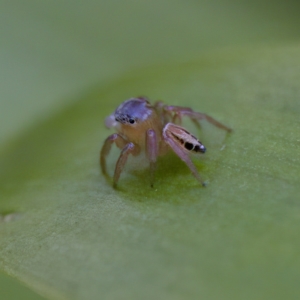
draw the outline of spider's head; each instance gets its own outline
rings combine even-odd
[[[152,112],[151,106],[150,105],[146,98],[131,98],[131,99],[124,101],[116,110],[114,114],[115,120],[116,121],[122,124],[127,125],[133,125],[137,123],[141,123],[149,118]]]

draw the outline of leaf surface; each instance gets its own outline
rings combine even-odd
[[[262,48],[250,51],[233,48],[221,53],[214,53],[186,62],[141,69],[112,82],[104,88],[96,87],[72,106],[30,130],[0,156],[0,187],[2,191],[0,210],[3,217],[8,214],[15,216],[11,221],[0,223],[0,268],[18,278],[47,297],[52,299],[196,299],[296,299],[299,292],[300,269],[299,248],[300,209],[299,205],[300,187],[299,132],[300,92],[299,83],[300,47],[296,45],[287,47]],[[233,128],[234,132],[228,136],[203,122],[201,132],[190,128],[207,147],[207,153],[194,161],[200,173],[209,183],[207,188],[200,187],[183,163],[172,154],[159,160],[154,188],[150,189],[148,168],[138,167],[132,159],[121,177],[117,191],[100,173],[98,164],[99,150],[103,141],[111,132],[104,128],[103,121],[124,99],[145,94],[152,100],[163,99],[166,103],[191,107],[197,111],[205,112]],[[112,173],[118,152],[115,148],[109,158],[108,165]]]

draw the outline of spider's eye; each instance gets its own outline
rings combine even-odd
[[[130,124],[134,124],[135,123],[135,119],[131,118],[130,117],[129,122]]]

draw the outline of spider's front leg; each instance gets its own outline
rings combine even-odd
[[[106,159],[106,158],[109,153],[112,145],[114,142],[119,149],[123,149],[126,145],[128,142],[120,135],[116,133],[107,137],[104,143],[100,152],[100,164],[103,175],[107,176]]]
[[[129,142],[122,150],[116,165],[113,178],[113,187],[116,188],[120,175],[130,154],[134,155],[138,155],[140,152],[140,148],[132,143],[133,142]]]
[[[158,143],[156,134],[154,130],[153,129],[149,129],[146,133],[146,154],[148,159],[150,163],[150,183],[151,187],[153,187],[154,181],[154,175],[158,153]]]
[[[164,106],[164,110],[169,113],[174,113],[174,115],[172,121],[173,123],[177,123],[181,125],[182,121],[182,117],[185,116],[189,117],[197,127],[200,127],[199,121],[201,120],[205,120],[217,127],[231,133],[232,129],[221,123],[210,116],[204,113],[196,112],[191,109],[192,108],[177,106]]]
[[[191,171],[193,175],[202,186],[206,186],[205,182],[202,179],[195,166],[188,155],[192,152],[197,153],[205,153],[206,149],[202,143],[195,137],[183,128],[172,123],[168,123],[163,130],[163,138],[164,140],[178,156],[182,160],[184,161]]]
[[[121,153],[117,162],[116,165],[113,178],[113,186],[116,187],[118,181],[121,173],[123,169],[129,155],[130,154],[137,155],[139,152],[139,148],[133,144],[134,143],[129,142],[120,135],[116,133],[108,137],[105,141],[101,150],[100,155],[100,163],[102,171],[102,173],[106,176],[108,176],[106,166],[106,157],[109,153],[111,149],[112,144],[115,143],[118,148],[122,149]]]

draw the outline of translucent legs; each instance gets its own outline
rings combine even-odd
[[[132,143],[124,139],[121,135],[117,134],[113,134],[106,139],[101,150],[100,155],[100,163],[101,169],[103,174],[107,176],[106,163],[106,157],[109,153],[111,149],[112,144],[115,143],[118,148],[122,149],[121,153],[117,162],[116,165],[113,177],[113,186],[116,187],[118,180],[128,158],[129,154],[137,155],[140,151],[139,148]]]
[[[201,120],[205,120],[217,127],[231,133],[232,129],[221,123],[208,115],[207,115],[203,113],[193,111],[192,109],[187,107],[173,106],[164,106],[163,108],[166,113],[171,113],[173,112],[174,114],[172,118],[172,122],[175,123],[181,124],[182,118],[184,116],[186,116],[190,118],[197,127],[200,127],[199,121]]]
[[[154,181],[154,175],[156,162],[158,154],[158,143],[156,134],[154,130],[150,129],[146,131],[146,154],[150,164],[150,183],[151,187],[153,187]]]
[[[137,150],[134,144],[130,142],[130,143],[127,144],[123,149],[116,164],[115,170],[113,178],[113,184],[114,188],[116,188],[118,180],[128,158],[129,154],[135,154],[136,150]]]
[[[106,166],[106,158],[109,153],[111,149],[112,144],[115,143],[117,147],[122,150],[116,164],[114,173],[113,178],[113,186],[116,187],[122,171],[130,154],[134,155],[138,155],[140,152],[140,147],[136,145],[131,142],[129,142],[120,135],[115,133],[107,138],[104,143],[100,153],[100,164],[102,172],[105,176],[108,176]],[[151,187],[153,187],[154,179],[154,175],[157,158],[159,149],[158,146],[158,140],[155,131],[149,128],[146,133],[146,156],[149,161],[150,165],[150,181]]]

